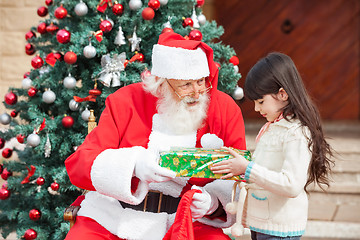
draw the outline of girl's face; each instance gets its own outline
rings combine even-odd
[[[255,111],[258,112],[270,122],[272,122],[279,117],[279,116],[282,112],[282,110],[288,103],[288,96],[284,89],[282,87],[277,94],[267,94],[262,97],[262,98],[255,100],[254,99],[255,107]]]

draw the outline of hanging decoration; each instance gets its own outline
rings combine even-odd
[[[46,142],[44,148],[44,154],[45,158],[46,158],[50,157],[51,153],[51,148],[52,150],[51,144],[48,133],[46,135]]]
[[[88,12],[88,8],[86,4],[81,0],[80,0],[80,4],[79,2],[75,7],[74,10],[77,16],[85,16]]]
[[[189,18],[183,18],[183,22],[182,25],[184,28],[188,26],[193,27],[193,20],[192,19],[188,17]]]
[[[24,143],[25,139],[25,135],[19,134],[16,136],[17,141],[21,144]]]
[[[28,77],[27,77],[23,79],[22,82],[22,88],[27,89],[29,89],[30,88],[32,84],[32,80]]]
[[[141,8],[142,7],[142,3],[141,0],[130,0],[129,5],[129,6],[131,10],[135,11]]]
[[[37,69],[43,66],[44,62],[42,58],[40,56],[36,56],[31,60],[31,64],[33,68]]]
[[[28,55],[32,55],[34,54],[36,50],[34,46],[32,44],[28,43],[25,45],[25,53]]]
[[[62,29],[58,31],[56,35],[57,41],[62,44],[65,44],[70,42],[71,38],[71,33],[65,29]]]
[[[61,4],[61,6],[55,9],[54,16],[58,19],[62,19],[66,17],[68,12],[67,13],[67,9],[65,9]]]
[[[44,6],[42,6],[37,9],[37,14],[41,17],[45,17],[48,13],[48,8]]]
[[[23,237],[25,240],[33,240],[37,238],[37,232],[33,229],[31,228],[27,230],[26,231]]]
[[[68,89],[74,89],[76,86],[76,79],[73,77],[72,76],[70,72],[68,76],[64,78],[63,83],[64,87]]]
[[[4,125],[10,124],[11,120],[11,118],[9,114],[5,113],[4,113],[0,115],[0,123]]]
[[[13,150],[9,148],[5,148],[2,152],[2,156],[5,158],[10,158],[12,156]]]
[[[4,180],[6,180],[13,175],[12,171],[11,171],[6,168],[5,168],[1,174],[1,178]]]
[[[0,200],[5,200],[9,198],[11,194],[11,193],[8,189],[4,188],[1,188],[0,191]]]
[[[69,102],[69,109],[72,111],[78,111],[80,106],[79,107],[79,103],[78,103],[73,99],[72,98]]]
[[[11,105],[13,105],[17,103],[17,95],[11,91],[12,92],[7,93],[4,98],[4,99],[6,103],[6,104]]]
[[[89,121],[90,113],[89,109],[86,107],[86,108],[81,114],[82,119],[87,122]]]
[[[27,144],[33,147],[35,147],[39,145],[40,143],[40,136],[39,138],[38,133],[44,129],[46,125],[46,120],[44,117],[43,121],[37,129],[34,129],[33,133],[28,136],[27,139]]]
[[[231,95],[235,100],[240,100],[244,97],[244,93],[242,88],[238,86],[237,86]]]
[[[123,14],[124,9],[123,5],[116,2],[115,3],[112,8],[112,11],[115,15],[120,16]]]
[[[29,217],[31,220],[36,221],[40,219],[41,217],[41,211],[37,209],[33,209],[29,211]]]
[[[200,28],[200,26],[198,18],[196,14],[195,7],[193,7],[193,12],[191,18],[193,22],[193,27],[196,28]]]
[[[134,28],[133,34],[131,38],[129,38],[129,42],[131,43],[131,51],[134,52],[136,50],[140,51],[140,45],[139,47],[141,40],[141,38],[137,37],[136,32],[136,25]]]
[[[112,7],[112,0],[100,0],[99,4],[97,6],[97,10],[100,12],[104,13],[108,6],[111,7]]]
[[[77,59],[77,55],[74,52],[70,51],[68,52],[66,52],[64,56],[64,61],[68,64],[72,64],[76,63]]]
[[[102,55],[101,63],[102,69],[100,73],[98,74],[100,75],[99,80],[107,87],[117,87],[121,85],[120,82],[120,72],[124,70],[124,66],[126,59],[126,53],[124,52],[120,54],[113,54],[115,55],[111,58],[109,53],[103,56]]]
[[[28,96],[33,97],[37,94],[38,91],[39,90],[33,87],[30,87],[28,90]]]
[[[63,127],[67,128],[71,128],[74,124],[74,119],[70,116],[67,116],[63,117],[63,118],[61,122]]]
[[[119,46],[124,45],[126,43],[123,31],[122,32],[122,28],[123,27],[119,26],[119,29],[115,39],[114,42],[116,44]]]
[[[46,31],[50,33],[51,34],[53,34],[60,28],[52,22],[51,21],[50,26],[49,24],[46,28]]]
[[[52,104],[56,99],[56,94],[51,90],[49,89],[45,91],[42,96],[42,101],[48,104]]]
[[[26,167],[28,172],[27,176],[21,181],[21,184],[25,184],[31,182],[29,181],[30,177],[31,177],[35,174],[36,168],[35,166],[31,165],[30,168]]]
[[[1,149],[5,146],[5,142],[6,142],[4,138],[0,138],[0,149]],[[3,168],[2,170],[2,166],[0,163],[0,173],[1,175]]]
[[[95,57],[96,55],[96,48],[92,46],[91,41],[89,38],[89,45],[88,45],[83,49],[83,53],[85,57],[89,59]]]
[[[101,20],[101,22],[99,26],[100,30],[105,33],[107,33],[111,31],[113,26],[111,22],[108,20]]]
[[[57,61],[61,61],[62,57],[62,54],[60,53],[49,53],[46,57],[45,59],[46,63],[53,67],[54,67],[54,66]]]
[[[46,29],[47,26],[45,22],[42,22],[38,25],[37,30],[40,34],[45,34],[47,32]]]

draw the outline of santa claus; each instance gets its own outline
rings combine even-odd
[[[86,138],[83,144],[65,162],[67,171],[72,183],[80,188],[89,190],[81,204],[76,222],[65,239],[131,239],[154,240],[162,239],[173,223],[180,198],[190,189],[199,189],[194,195],[190,206],[195,239],[230,239],[221,229],[230,226],[234,223],[234,216],[226,212],[224,206],[231,201],[231,191],[234,181],[196,178],[175,177],[175,173],[158,165],[159,152],[168,150],[172,147],[193,147],[218,148],[224,145],[245,150],[245,137],[243,120],[241,111],[233,99],[226,94],[217,90],[218,69],[213,60],[213,50],[203,42],[185,39],[176,33],[162,33],[153,48],[151,75],[144,78],[142,83],[136,83],[122,88],[107,98],[106,107],[101,115],[98,125]]]

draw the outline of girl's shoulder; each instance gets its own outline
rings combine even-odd
[[[283,131],[284,137],[293,139],[296,138],[308,138],[310,137],[310,133],[309,129],[301,124],[300,120],[296,119],[292,119],[288,120],[284,119],[281,119],[281,120],[273,124],[279,128],[279,130]]]

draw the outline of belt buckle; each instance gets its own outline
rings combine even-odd
[[[162,200],[163,194],[162,192],[158,191],[149,190],[149,192],[158,193],[159,195],[159,199],[157,213],[160,213]],[[144,203],[143,211],[146,212],[147,208],[148,197],[148,193],[145,198]]]

